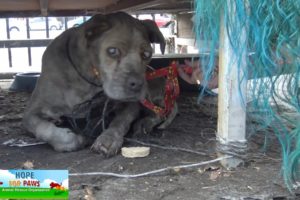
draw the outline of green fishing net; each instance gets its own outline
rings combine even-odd
[[[240,81],[247,79],[249,84],[247,90],[248,94],[247,98],[251,98],[251,106],[258,110],[263,111],[264,115],[260,116],[261,124],[272,128],[272,134],[275,134],[281,146],[282,151],[282,171],[284,179],[289,188],[299,179],[300,137],[300,104],[299,100],[300,92],[299,84],[300,64],[300,0],[195,0],[194,5],[195,12],[194,21],[194,30],[198,46],[201,53],[204,46],[209,49],[210,54],[207,59],[201,59],[201,66],[204,76],[204,87],[208,83],[214,70],[219,47],[220,47],[220,30],[221,24],[224,24],[231,45],[238,63],[239,70],[243,70],[244,76],[239,77]],[[280,114],[280,108],[277,104],[284,104],[290,109],[294,111],[293,117],[287,117]],[[246,59],[247,67],[242,67],[242,57],[247,53]],[[245,41],[241,40],[246,37]]]

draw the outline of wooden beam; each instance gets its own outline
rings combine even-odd
[[[39,10],[39,2],[36,0],[28,0],[24,1],[18,0],[1,0],[0,3],[0,11],[20,11],[35,10]]]
[[[25,40],[0,40],[0,48],[12,48],[29,47],[45,47],[53,40],[51,39],[30,39]]]
[[[47,16],[48,14],[48,0],[40,0],[40,7],[41,15],[43,16]]]
[[[78,0],[12,0],[0,0],[0,17],[21,17],[48,16],[70,16],[89,15],[99,13],[109,12],[113,12],[121,10],[131,13],[167,13],[183,11],[187,11],[191,10],[191,0],[113,0],[109,1],[105,0],[84,0],[86,1]]]
[[[48,10],[48,16],[83,16],[92,15],[101,11],[97,10]],[[41,11],[39,10],[32,10],[30,11],[0,11],[0,18],[4,18],[21,17],[36,17],[41,15]]]
[[[245,152],[247,148],[246,137],[246,85],[247,81],[246,77],[241,83],[238,77],[243,77],[243,70],[246,70],[246,60],[247,52],[238,52],[242,54],[242,61],[238,63],[238,58],[229,40],[228,34],[224,20],[225,16],[223,16],[221,20],[220,35],[219,60],[219,78],[218,111],[217,150],[221,156],[228,154],[231,155],[238,155],[242,156]],[[238,157],[233,157],[220,162],[227,168],[233,168],[238,166],[243,160]],[[242,45],[246,45],[246,29],[236,31],[241,31],[242,35],[239,43]],[[233,10],[230,15],[236,15]]]
[[[0,0],[0,11],[5,11],[3,12],[12,11],[35,11],[50,10],[54,11],[65,10],[97,10],[102,9],[107,6],[115,4],[118,0],[112,0],[108,1],[102,0],[84,0],[86,1],[80,0],[34,0]]]
[[[116,0],[58,0],[53,0],[49,1],[49,10],[91,10],[102,9],[107,6],[115,4],[118,1]]]
[[[121,0],[116,3],[112,5],[106,7],[104,10],[106,13],[118,11],[124,11],[129,12],[143,9],[147,8],[151,8],[165,3],[167,2],[164,0],[125,0]]]

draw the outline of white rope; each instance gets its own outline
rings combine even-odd
[[[224,156],[219,158],[211,160],[198,163],[189,164],[185,165],[181,165],[163,168],[155,170],[137,174],[121,174],[110,172],[94,172],[76,173],[70,173],[69,176],[109,176],[121,178],[134,178],[156,174],[170,170],[179,169],[190,168],[204,165],[217,162],[226,159],[234,157],[232,156]]]

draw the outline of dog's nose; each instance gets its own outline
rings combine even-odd
[[[140,77],[136,76],[130,76],[128,79],[127,85],[129,90],[131,90],[133,92],[140,92],[142,88],[144,83],[144,79]]]

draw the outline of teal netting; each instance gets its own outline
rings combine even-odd
[[[245,76],[239,77],[240,81],[245,78],[252,81],[248,86],[248,91],[252,100],[252,104],[255,109],[263,111],[264,115],[262,124],[266,127],[272,127],[273,132],[277,137],[282,149],[282,170],[285,182],[290,187],[299,177],[300,139],[300,123],[299,118],[289,118],[280,115],[280,110],[279,103],[284,103],[294,110],[298,117],[300,113],[300,104],[299,100],[300,90],[299,86],[300,62],[300,0],[195,0],[194,9],[195,7],[194,29],[199,49],[203,48],[203,46],[208,47],[210,53],[207,59],[202,59],[202,70],[204,74],[204,79],[203,84],[206,85],[211,76],[215,66],[217,50],[219,45],[221,21],[224,20],[224,25],[234,52],[240,70],[244,70]],[[245,52],[247,53],[246,60],[248,66],[246,70],[240,66],[242,57]],[[243,33],[246,34],[247,41],[243,41]]]

